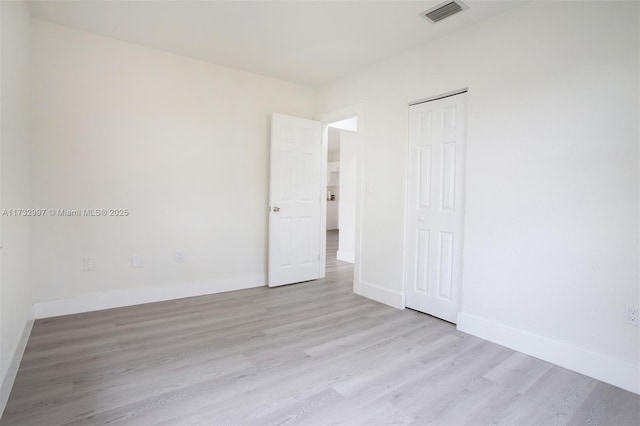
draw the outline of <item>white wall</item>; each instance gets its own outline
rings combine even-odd
[[[356,182],[358,138],[358,134],[353,132],[341,130],[339,134],[340,140],[340,188],[339,211],[339,242],[337,259],[353,263],[355,258],[356,194]]]
[[[623,305],[639,301],[639,82],[638,3],[574,2],[534,2],[490,19],[331,84],[319,91],[317,109],[320,113],[363,102],[364,128],[360,245],[356,252],[361,271],[358,292],[396,306],[403,306],[405,190],[408,103],[468,86],[467,176],[463,300],[459,326],[468,331],[638,392],[639,328],[623,323]]]
[[[312,89],[137,46],[36,20],[32,24],[33,63],[32,86],[33,154],[32,177],[34,206],[46,208],[129,208],[130,217],[45,217],[33,222],[33,282],[37,316],[43,316],[263,285],[266,273],[269,126],[272,111],[309,118],[313,116],[315,93]],[[82,272],[82,257],[95,257],[95,272]],[[132,270],[129,260],[133,253],[142,254],[143,268]],[[183,250],[185,260],[181,264],[174,261],[175,250]]]
[[[30,208],[29,173],[30,165],[29,120],[29,14],[26,3],[1,1],[0,5],[1,23],[1,60],[2,64],[0,94],[1,128],[0,147],[0,204],[2,209]],[[1,373],[0,414],[4,408],[32,323],[33,315],[29,269],[29,244],[30,220],[23,217],[1,216],[0,223],[1,236],[0,265],[0,369]]]

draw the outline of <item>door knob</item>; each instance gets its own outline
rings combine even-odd
[[[280,210],[280,208],[276,206],[274,208],[273,206],[273,211],[275,212],[279,212]]]

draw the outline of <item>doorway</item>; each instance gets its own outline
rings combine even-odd
[[[459,310],[462,280],[465,151],[466,91],[455,93],[409,106],[409,146],[407,192],[406,275],[406,306],[451,322],[456,323]]]
[[[327,124],[326,201],[326,255],[325,272],[332,272],[352,270],[355,259],[355,246],[356,232],[355,228],[357,151],[357,115],[336,121]]]
[[[353,136],[349,143],[349,134],[357,135],[357,122],[362,114],[362,105],[337,112],[326,114],[318,121],[275,113],[272,115],[269,190],[269,203],[268,274],[267,285],[271,287],[324,278],[327,272],[327,250],[331,256],[330,268],[337,266],[354,273],[354,284],[358,276],[357,265],[359,229],[357,220],[359,205],[356,201],[361,193],[356,183],[361,181],[357,160],[362,151],[360,136]],[[345,157],[344,166],[340,166],[339,161],[333,161],[335,176],[331,177],[329,171],[328,133],[330,128],[346,132],[339,137]],[[329,236],[329,247],[327,243],[327,198],[331,201],[344,201],[337,208],[337,223]],[[342,184],[344,188],[342,194],[334,195],[328,188],[330,183],[336,187]],[[339,153],[331,160],[339,160]]]

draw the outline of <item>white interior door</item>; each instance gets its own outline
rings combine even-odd
[[[320,264],[321,225],[322,164],[321,149],[321,123],[310,120],[273,113],[271,132],[270,203],[269,214],[269,260],[268,283],[271,287],[316,279],[321,277]]]
[[[410,106],[409,133],[408,203],[407,231],[406,306],[455,323],[459,309],[462,269],[464,195],[465,117],[466,93]]]

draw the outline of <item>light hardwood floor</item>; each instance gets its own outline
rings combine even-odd
[[[261,425],[284,424],[513,424],[640,425],[640,397],[584,376],[460,332],[453,325],[410,310],[397,310],[352,294],[352,266],[335,260],[335,244],[330,243],[327,279],[271,289],[259,288],[36,321],[1,425],[145,425],[232,424]]]
[[[339,230],[327,230],[326,249],[326,266],[325,271],[329,274],[337,272],[348,272],[352,273],[354,265],[343,261],[337,260],[337,254],[339,243]]]

